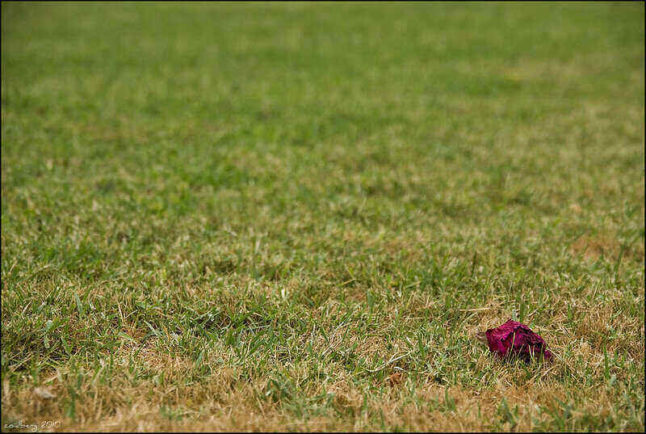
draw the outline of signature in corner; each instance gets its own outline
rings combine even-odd
[[[39,428],[38,424],[24,424],[22,420],[17,422],[4,424],[3,427],[6,430],[16,430],[14,429],[28,430],[31,432],[38,432],[38,428]],[[48,421],[50,420],[41,422],[41,428],[45,428],[52,427],[60,425],[60,421]]]

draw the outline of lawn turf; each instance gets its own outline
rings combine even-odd
[[[193,3],[32,4],[2,2],[2,360],[2,431],[19,423],[66,430],[563,430],[644,431],[644,3],[222,4]],[[499,361],[476,338],[477,333],[512,318],[526,323],[545,338],[556,359],[549,365]],[[54,398],[33,391],[44,387]]]

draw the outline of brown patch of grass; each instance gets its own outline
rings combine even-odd
[[[370,394],[366,402],[363,391],[342,377],[328,387],[328,392],[334,393],[333,406],[338,413],[304,418],[293,417],[281,403],[258,400],[254,388],[260,385],[241,384],[231,388],[231,380],[237,376],[232,372],[216,373],[208,382],[180,388],[174,387],[160,394],[149,381],[133,387],[123,377],[111,386],[96,386],[80,391],[75,422],[65,417],[57,403],[64,402],[70,398],[68,391],[58,385],[51,388],[57,392],[57,399],[51,403],[38,400],[28,388],[20,388],[15,395],[3,385],[3,405],[11,405],[13,415],[18,409],[24,421],[49,419],[62,421],[61,430],[104,431],[182,431],[265,431],[289,429],[299,431],[343,430],[355,431],[379,430],[382,422],[385,426],[398,426],[412,431],[423,430],[479,431],[495,429],[529,431],[535,428],[537,422],[548,422],[552,416],[538,410],[539,406],[555,412],[562,411],[555,405],[555,398],[567,403],[568,396],[562,385],[550,378],[558,375],[558,370],[536,380],[517,385],[512,383],[520,368],[501,366],[498,380],[493,386],[479,391],[457,387],[446,388],[431,381],[420,383],[412,394],[399,387],[382,394]],[[569,392],[588,397],[585,406],[577,411],[600,415],[610,415],[614,404],[612,395],[601,389],[591,396],[589,390],[583,388],[578,392]],[[505,420],[501,411],[503,398],[514,416],[500,425],[492,425],[496,421]],[[404,376],[389,376],[388,385],[402,386]]]
[[[616,257],[619,251],[620,246],[619,242],[615,239],[606,235],[602,235],[595,237],[584,235],[575,241],[571,246],[571,252],[576,255],[583,255],[584,258],[588,260],[597,260],[601,257]]]
[[[600,234],[596,236],[584,235],[578,238],[570,247],[570,251],[573,255],[582,256],[587,260],[591,261],[595,261],[602,257],[609,259],[616,260],[621,251],[622,247],[620,241],[615,237],[605,234]],[[638,261],[644,261],[644,244],[640,242],[634,242],[625,246],[623,252],[623,257]]]

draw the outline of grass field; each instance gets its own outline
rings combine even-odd
[[[39,4],[2,2],[2,431],[28,425],[60,430],[575,430],[644,431],[644,3],[224,4]],[[552,364],[500,362],[475,338],[477,333],[512,318],[523,321],[543,336],[556,357]]]

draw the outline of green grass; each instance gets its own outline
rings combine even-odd
[[[223,4],[39,4],[2,2],[2,424],[56,422],[59,430],[403,430],[644,431],[644,3]],[[556,359],[551,365],[502,363],[474,338],[477,332],[499,325],[511,317],[525,322],[545,338]],[[42,386],[56,396],[45,400],[33,391]],[[399,371],[403,380],[392,387],[386,379]]]

